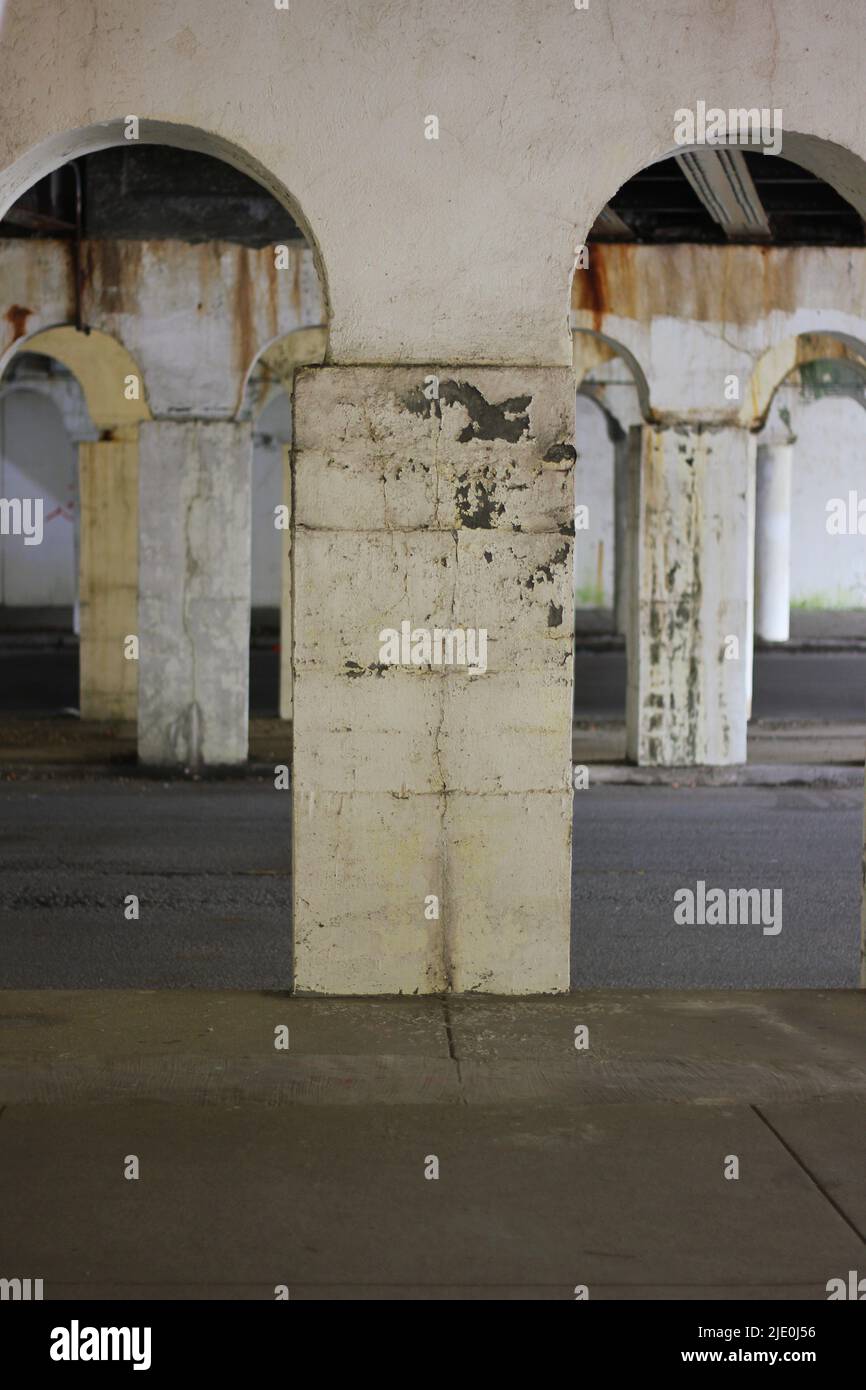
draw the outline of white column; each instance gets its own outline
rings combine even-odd
[[[788,641],[790,629],[790,557],[792,448],[790,444],[768,443],[758,445],[756,486],[755,627],[758,636],[770,641]]]
[[[139,757],[144,764],[189,767],[238,764],[247,759],[249,671],[251,488],[252,433],[249,423],[190,421],[145,422],[140,431]]]
[[[745,429],[681,427],[641,427],[639,449],[630,453],[632,604],[628,622],[627,748],[630,759],[641,765],[685,766],[739,764],[746,760],[746,659],[748,640],[748,559],[749,471],[755,440]]]
[[[747,585],[746,649],[744,654],[746,691],[746,719],[751,721],[752,713],[754,674],[755,614],[755,526],[756,504],[756,458],[751,450],[748,462],[747,511],[748,568]]]
[[[616,632],[623,635],[627,633],[630,575],[630,550],[628,540],[628,521],[629,433],[623,432],[614,440],[614,566],[615,570],[614,591],[614,623]]]

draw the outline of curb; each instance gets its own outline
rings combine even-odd
[[[864,785],[864,769],[862,765],[779,764],[747,764],[730,767],[699,767],[663,768],[640,767],[623,764],[589,764],[589,785],[669,786],[677,788],[704,787],[766,787],[797,786],[819,788],[851,788],[862,790]]]

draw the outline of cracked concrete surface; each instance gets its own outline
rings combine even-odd
[[[565,369],[421,368],[317,368],[301,370],[295,382],[294,506],[294,738],[297,985],[311,992],[555,991],[567,988],[569,811],[568,776],[571,676],[570,591],[572,507],[572,380]],[[477,677],[457,668],[381,666],[379,633],[407,619],[415,626],[486,630],[488,671]],[[441,901],[438,921],[424,920],[424,899],[433,893]],[[341,684],[351,679],[351,719]]]

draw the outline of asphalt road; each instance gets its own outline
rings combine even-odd
[[[264,781],[188,784],[130,781],[29,781],[0,783],[0,987],[174,987],[287,989],[291,982],[290,796]],[[579,987],[852,987],[856,981],[863,798],[861,792],[741,788],[697,789],[601,787],[575,794],[572,982]],[[683,927],[674,923],[674,892],[701,879],[710,887],[782,888],[782,932],[765,936],[760,925]],[[131,893],[140,898],[140,920],[124,919],[124,898]]]
[[[757,651],[754,665],[753,718],[759,720],[786,720],[862,721],[866,715],[866,652],[787,652]],[[624,651],[577,653],[575,661],[575,716],[580,719],[625,719],[626,661]]]
[[[862,721],[866,715],[866,653],[773,652],[759,651],[755,658],[754,701],[753,714],[756,719],[811,719],[831,721]],[[29,648],[13,650],[0,648],[0,711],[40,714],[78,705],[78,651],[71,647]],[[579,719],[625,718],[626,663],[624,651],[578,653],[575,660],[575,714]],[[279,650],[275,644],[250,648],[250,711],[255,717],[276,717],[278,712]]]
[[[70,646],[24,647],[13,648],[0,646],[0,712],[47,714],[78,706],[79,656],[77,647]],[[275,644],[250,648],[250,714],[259,717],[274,717],[278,715],[279,691],[279,647]]]
[[[854,987],[857,983],[863,796],[859,790],[817,791],[806,789],[601,787],[575,795],[572,934],[573,985],[608,987]],[[777,935],[764,935],[761,925],[679,925],[674,922],[674,894],[680,887],[695,890],[698,879],[710,887],[782,889],[782,931]]]

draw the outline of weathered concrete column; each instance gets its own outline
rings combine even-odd
[[[313,992],[370,993],[465,991],[528,993],[565,991],[569,983],[571,801],[573,384],[566,369],[346,368],[309,368],[297,374],[294,402],[294,914],[296,987]],[[475,645],[474,670],[459,656],[464,637]],[[436,631],[452,634],[436,656]]]
[[[280,671],[279,694],[279,717],[290,722],[293,716],[292,621],[292,562],[291,525],[287,530],[280,532],[282,547],[280,622]],[[290,519],[292,504],[291,459],[291,445],[283,445],[283,489],[282,504],[287,507]]]
[[[125,638],[138,634],[138,424],[117,430],[114,441],[79,443],[80,554],[79,559],[80,629],[80,710],[83,720],[136,720],[138,705],[138,661],[126,659]]]
[[[658,428],[646,426],[640,428],[640,448],[631,454],[632,603],[628,630],[629,676],[627,702],[627,755],[638,764],[675,766],[736,764],[745,761],[747,668],[749,462],[755,440],[745,431],[733,428]]]
[[[245,761],[248,747],[248,688],[251,567],[250,563],[252,430],[249,423],[192,421],[147,423],[141,426],[140,449],[139,757],[145,764],[171,766],[229,765]]]
[[[615,632],[625,635],[627,631],[631,579],[630,575],[632,554],[628,538],[629,504],[628,494],[629,476],[629,432],[621,432],[614,440],[614,607]]]
[[[755,622],[755,526],[756,504],[756,455],[754,449],[749,455],[747,497],[747,530],[748,540],[747,563],[747,608],[745,654],[746,670],[746,714],[747,722],[751,720],[752,713],[754,678]]]
[[[757,447],[755,547],[755,581],[756,631],[758,636],[770,641],[787,641],[790,633],[790,557],[792,449],[791,444],[763,443]]]

